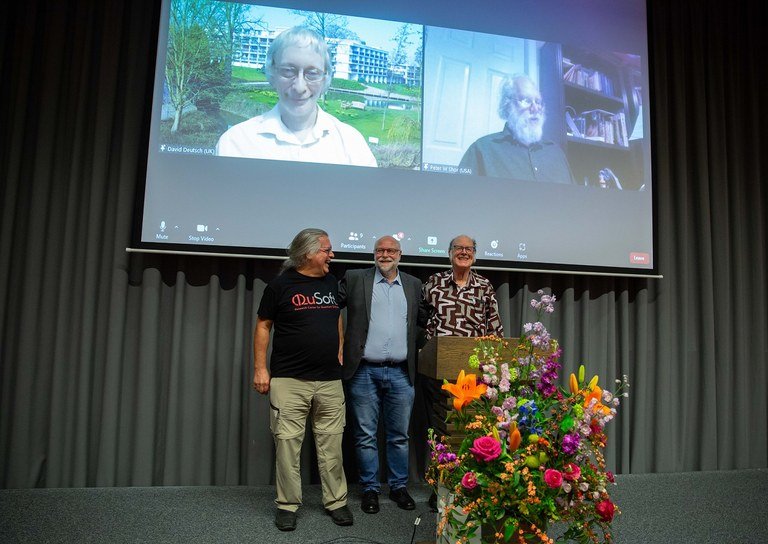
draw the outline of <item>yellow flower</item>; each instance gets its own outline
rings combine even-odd
[[[487,386],[484,384],[477,384],[476,374],[465,374],[464,370],[461,370],[458,376],[455,385],[447,382],[442,385],[442,389],[446,390],[455,397],[453,401],[454,407],[457,411],[461,411],[463,407],[467,405],[471,402],[478,399],[486,392]]]

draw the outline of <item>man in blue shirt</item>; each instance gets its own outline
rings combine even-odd
[[[409,426],[414,397],[418,328],[426,325],[429,312],[422,298],[420,280],[397,269],[402,252],[398,240],[390,236],[384,236],[375,242],[375,268],[348,270],[339,285],[339,305],[348,309],[343,354],[343,377],[346,382],[346,396],[353,417],[351,425],[363,495],[361,506],[363,512],[374,514],[379,511],[380,478],[377,433],[380,416],[383,421],[386,436],[387,480],[390,490],[389,497],[402,509],[413,510],[416,504],[407,491]]]

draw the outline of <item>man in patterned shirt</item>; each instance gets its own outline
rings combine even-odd
[[[475,263],[476,241],[469,236],[459,235],[452,240],[449,247],[449,256],[452,266],[451,270],[433,274],[426,282],[423,289],[426,301],[435,308],[435,312],[429,321],[426,333],[428,339],[434,336],[464,336],[473,337],[490,335],[503,336],[503,330],[494,289],[489,280],[473,271],[470,267]]]
[[[489,280],[470,269],[475,262],[476,240],[466,235],[458,235],[449,244],[450,270],[433,274],[423,286],[424,300],[436,310],[428,322],[426,333],[427,339],[437,336],[453,336],[476,337],[490,335],[503,337],[503,330],[494,289]],[[419,381],[428,427],[435,428],[439,425],[438,416],[434,413],[433,404],[444,402],[439,380],[424,378]],[[433,492],[429,499],[429,506],[436,512],[437,497]]]

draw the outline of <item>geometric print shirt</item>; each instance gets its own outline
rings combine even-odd
[[[474,337],[492,335],[503,338],[503,329],[499,313],[495,292],[489,280],[471,270],[467,284],[462,288],[454,281],[452,269],[431,275],[424,285],[423,290],[425,299],[435,310],[427,325],[426,338],[429,339],[435,336],[455,336]]]

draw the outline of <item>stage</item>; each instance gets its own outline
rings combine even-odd
[[[299,512],[297,530],[283,534],[274,527],[274,487],[169,487],[0,490],[0,541],[7,543],[105,542],[230,543],[250,542],[323,544],[327,543],[402,544],[434,541],[435,517],[426,504],[430,489],[421,485],[409,486],[418,508],[411,512],[400,510],[382,493],[380,514],[366,515],[359,510],[360,494],[357,487],[350,488],[350,504],[356,520],[352,527],[337,527],[323,511],[320,501],[320,487],[315,485],[305,487],[304,505]],[[619,475],[612,496],[623,512],[613,523],[616,544],[682,543],[711,544],[768,542],[768,469],[633,475]]]

